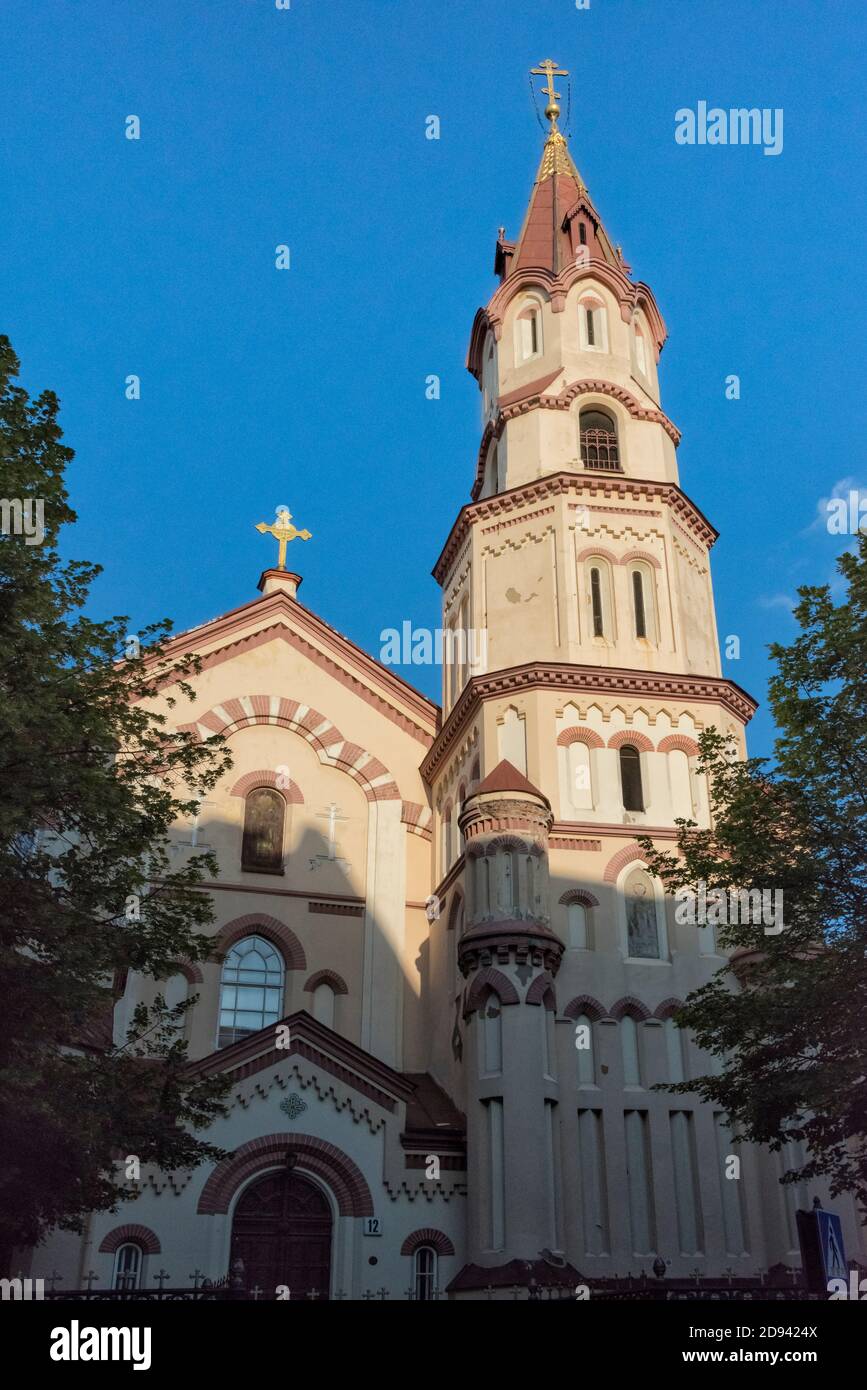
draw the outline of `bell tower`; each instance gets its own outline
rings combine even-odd
[[[433,571],[442,589],[444,642],[443,725],[423,765],[434,807],[435,883],[453,922],[458,893],[462,928],[453,944],[463,994],[458,1009],[467,1043],[450,1079],[468,1114],[471,1262],[483,1268],[533,1260],[544,1250],[582,1269],[590,1249],[602,1270],[629,1269],[644,1247],[678,1249],[678,1234],[655,1226],[645,1087],[665,1078],[662,1010],[704,981],[722,962],[710,934],[684,933],[642,862],[636,835],[673,842],[679,816],[708,825],[708,790],[697,767],[698,735],[708,725],[734,734],[740,749],[755,703],[722,673],[708,557],[717,533],[681,486],[677,461],[680,432],[663,407],[657,371],[667,332],[651,287],[636,278],[607,231],[559,128],[558,65],[546,59],[533,73],[545,79],[547,134],[523,223],[514,241],[500,228],[493,267],[499,282],[472,325],[467,364],[481,391],[480,435],[470,499],[460,510]],[[623,1105],[604,1117],[609,1173],[630,1171],[635,1188],[627,1216],[613,1210],[602,1244],[564,1154],[599,1153],[603,1098],[621,1094]],[[645,1024],[632,1052],[632,1014],[620,1029],[607,1014],[620,1000]],[[596,1051],[576,1068],[574,1035],[579,1019]],[[652,1142],[660,1145],[669,1114],[658,1110]],[[702,1153],[717,1139],[695,1119]],[[576,1087],[586,1088],[586,1108],[575,1107]]]

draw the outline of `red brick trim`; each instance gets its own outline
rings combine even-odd
[[[542,852],[540,847],[532,842],[528,842],[512,834],[499,834],[493,840],[489,841],[485,849],[485,854],[493,854],[500,850],[514,850],[524,853],[533,853],[538,854]]]
[[[647,1006],[633,996],[624,996],[613,1005],[608,1016],[620,1020],[627,1015],[638,1021],[645,1021],[653,1016]]]
[[[161,1253],[161,1246],[158,1236],[149,1228],[140,1224],[127,1224],[113,1229],[103,1239],[99,1247],[99,1253],[114,1254],[122,1244],[134,1243],[140,1246],[145,1254],[156,1255]]]
[[[655,569],[662,569],[661,564],[657,557],[651,553],[647,551],[639,549],[633,549],[620,558],[619,563],[624,565],[632,561],[639,560],[645,562]]]
[[[635,845],[624,847],[617,851],[608,862],[603,873],[603,882],[615,883],[622,869],[631,863],[637,861],[645,862],[643,852]]]
[[[593,1022],[597,1022],[601,1019],[608,1016],[599,1001],[590,996],[582,995],[575,998],[566,1006],[563,1012],[566,1017],[574,1020],[583,1014]]]
[[[305,992],[313,992],[320,984],[325,983],[330,985],[335,994],[348,995],[348,988],[341,976],[331,969],[324,969],[312,974],[303,987]]]
[[[631,744],[641,751],[648,752],[654,751],[654,745],[648,737],[639,731],[631,730],[623,730],[612,735],[608,742],[607,748],[618,749],[622,746]]]
[[[520,1003],[520,998],[512,982],[500,971],[492,967],[486,967],[477,974],[467,994],[464,1009],[465,1019],[478,1008],[483,996],[489,989],[496,993],[502,1006]]]
[[[363,1174],[353,1160],[335,1146],[313,1136],[294,1133],[276,1133],[244,1143],[212,1170],[202,1190],[197,1207],[197,1214],[226,1214],[239,1187],[257,1173],[285,1164],[287,1154],[294,1153],[304,1168],[322,1179],[334,1194],[340,1214],[346,1216],[365,1216],[373,1214],[374,1208],[371,1193]]]
[[[261,769],[246,774],[239,779],[230,790],[229,795],[244,798],[253,790],[262,787],[270,787],[280,791],[289,804],[304,804],[304,797],[296,783],[282,774],[278,775],[273,769]]]
[[[605,746],[604,740],[596,731],[584,726],[563,729],[557,738],[557,746],[567,746],[576,742],[580,742],[592,748],[601,748]]]
[[[197,717],[195,721],[179,727],[179,731],[188,733],[201,739],[217,734],[227,738],[243,728],[261,724],[288,728],[302,737],[315,749],[322,764],[336,768],[352,778],[363,790],[368,801],[401,799],[400,793],[392,775],[382,762],[357,744],[347,741],[337,727],[322,713],[300,703],[275,695],[252,695],[228,699]]]
[[[576,554],[576,561],[579,562],[592,558],[599,557],[606,560],[612,565],[619,564],[618,557],[609,550],[600,546],[590,546],[586,547]]]
[[[407,833],[414,834],[429,841],[432,837],[432,814],[430,808],[419,803],[408,802],[404,800],[402,804],[401,822],[407,827]]]
[[[447,922],[447,930],[452,930],[456,929],[460,914],[465,905],[464,896],[460,890],[457,890],[453,896],[450,906]]]
[[[577,903],[586,907],[599,907],[599,900],[591,893],[582,889],[572,889],[563,893],[558,900],[560,904],[567,904]]]
[[[662,1020],[668,1019],[677,1011],[683,1007],[683,1001],[672,997],[665,1000],[656,1007],[653,1013],[653,1017]]]
[[[414,1255],[418,1248],[426,1246],[431,1247],[441,1256],[451,1256],[456,1253],[452,1242],[447,1235],[433,1228],[421,1228],[408,1235],[401,1246],[401,1255],[408,1256]]]
[[[280,948],[287,970],[297,970],[306,969],[306,958],[302,944],[288,926],[270,915],[252,913],[235,919],[223,925],[214,940],[215,956],[221,960],[232,946],[244,936],[256,934],[261,935]]]
[[[553,977],[547,972],[543,972],[534,979],[526,993],[525,1003],[531,1005],[543,1005],[550,1010],[556,1012],[556,994]]]
[[[699,755],[699,746],[692,738],[681,734],[672,734],[663,738],[658,745],[657,751],[664,753],[675,750],[683,751],[691,758]]]
[[[204,979],[202,971],[197,963],[185,960],[172,962],[174,969],[171,973],[181,973],[190,984],[199,984],[203,983]],[[168,973],[164,978],[169,978]]]

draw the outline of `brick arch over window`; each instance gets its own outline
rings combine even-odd
[[[576,555],[576,561],[579,562],[598,557],[606,560],[612,565],[617,565],[619,562],[618,558],[614,553],[607,549],[599,546],[591,546],[585,548]]]
[[[699,746],[693,739],[681,734],[667,735],[660,741],[657,751],[664,753],[677,750],[685,752],[690,758],[699,755]]]
[[[532,982],[525,996],[525,1003],[531,1005],[544,1005],[556,1011],[556,996],[553,977],[547,972],[543,972]],[[547,1003],[545,998],[550,994],[551,1004]]]
[[[305,992],[314,992],[320,984],[328,984],[335,994],[348,995],[348,986],[338,973],[330,969],[323,969],[311,975],[303,987]]]
[[[288,1153],[295,1155],[303,1167],[323,1181],[334,1195],[341,1216],[373,1216],[374,1207],[370,1190],[361,1171],[349,1156],[333,1145],[313,1136],[299,1133],[276,1133],[244,1143],[212,1170],[202,1190],[197,1207],[197,1214],[219,1215],[227,1213],[233,1197],[241,1185],[258,1173],[285,1163]]]
[[[492,967],[487,967],[478,973],[467,995],[464,1011],[465,1018],[477,1010],[484,995],[489,989],[496,993],[502,1006],[517,1004],[521,1001],[514,984],[500,971]]]
[[[681,432],[663,412],[657,409],[644,407],[632,393],[622,387],[610,382],[585,379],[571,384],[555,397],[546,398],[543,404],[549,408],[568,409],[576,397],[595,394],[606,395],[618,401],[629,413],[633,418],[661,424],[677,448],[681,439]]]
[[[628,1016],[638,1021],[645,1021],[653,1016],[647,1006],[633,996],[624,996],[612,1006],[609,1016],[618,1019]]]
[[[199,984],[203,983],[204,978],[198,963],[193,962],[186,960],[173,962],[170,971],[162,978],[167,979],[171,973],[178,973],[183,975],[189,984]]]
[[[180,732],[187,732],[203,740],[217,734],[227,737],[244,728],[260,724],[287,728],[303,737],[316,751],[321,763],[344,772],[360,785],[368,800],[401,800],[400,792],[392,775],[380,760],[357,744],[347,741],[337,727],[320,712],[305,705],[276,695],[251,695],[233,698],[211,708],[191,723],[179,726]]]
[[[151,1229],[139,1224],[127,1224],[115,1228],[104,1237],[99,1247],[99,1253],[114,1254],[123,1244],[132,1243],[139,1245],[145,1254],[156,1255],[161,1253],[161,1245],[158,1237]]]
[[[412,1256],[420,1247],[432,1247],[440,1256],[450,1256],[455,1254],[454,1245],[447,1235],[433,1228],[421,1228],[408,1235],[402,1244],[400,1254],[406,1256]]]
[[[608,1016],[600,1002],[591,996],[583,995],[575,998],[564,1008],[564,1016],[574,1020],[583,1015],[589,1018],[593,1023]]]
[[[493,854],[500,850],[514,850],[524,853],[539,852],[532,842],[526,841],[517,836],[510,834],[503,834],[490,841],[486,849],[486,853]]]
[[[450,906],[447,924],[447,930],[454,930],[457,926],[460,914],[465,907],[464,896],[459,890],[454,893]]]
[[[634,549],[621,557],[620,563],[625,565],[633,561],[642,561],[656,569],[661,569],[661,564],[658,558],[650,552],[639,549]]]
[[[304,804],[303,794],[296,783],[282,774],[278,774],[272,769],[261,769],[244,775],[232,786],[229,795],[244,798],[253,790],[262,787],[274,788],[279,790],[288,804]]]
[[[606,865],[603,875],[603,881],[607,883],[615,883],[622,869],[634,862],[639,862],[643,865],[646,861],[642,851],[636,846],[626,846],[615,853]]]
[[[407,828],[407,832],[413,834],[430,841],[432,837],[431,827],[432,815],[430,808],[419,803],[404,801],[402,803],[401,821]]]
[[[599,907],[599,900],[590,892],[580,889],[572,889],[563,893],[560,897],[558,901],[561,905],[578,904],[588,908]]]
[[[608,748],[618,749],[622,746],[631,744],[641,751],[646,752],[654,752],[654,745],[648,737],[639,731],[631,730],[622,730],[612,735],[608,742]]]
[[[585,726],[565,728],[557,737],[557,746],[567,746],[579,741],[592,748],[601,748],[605,746],[604,741],[597,732]]]
[[[269,915],[252,913],[232,920],[221,928],[214,941],[215,957],[220,960],[236,942],[245,936],[253,934],[261,935],[279,948],[284,958],[287,971],[306,969],[306,958],[302,944],[288,926]]]
[[[666,1020],[672,1017],[677,1011],[683,1007],[683,1001],[672,997],[667,999],[658,1005],[653,1012],[653,1017],[660,1020]]]

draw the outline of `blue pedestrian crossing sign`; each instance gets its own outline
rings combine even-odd
[[[819,1209],[815,1213],[817,1217],[820,1249],[825,1283],[832,1279],[848,1279],[848,1270],[845,1255],[840,1217],[836,1213]]]

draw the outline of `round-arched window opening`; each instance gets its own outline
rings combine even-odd
[[[605,410],[590,408],[580,412],[579,423],[581,455],[582,462],[586,468],[602,471],[620,471],[619,453],[616,422]]]

